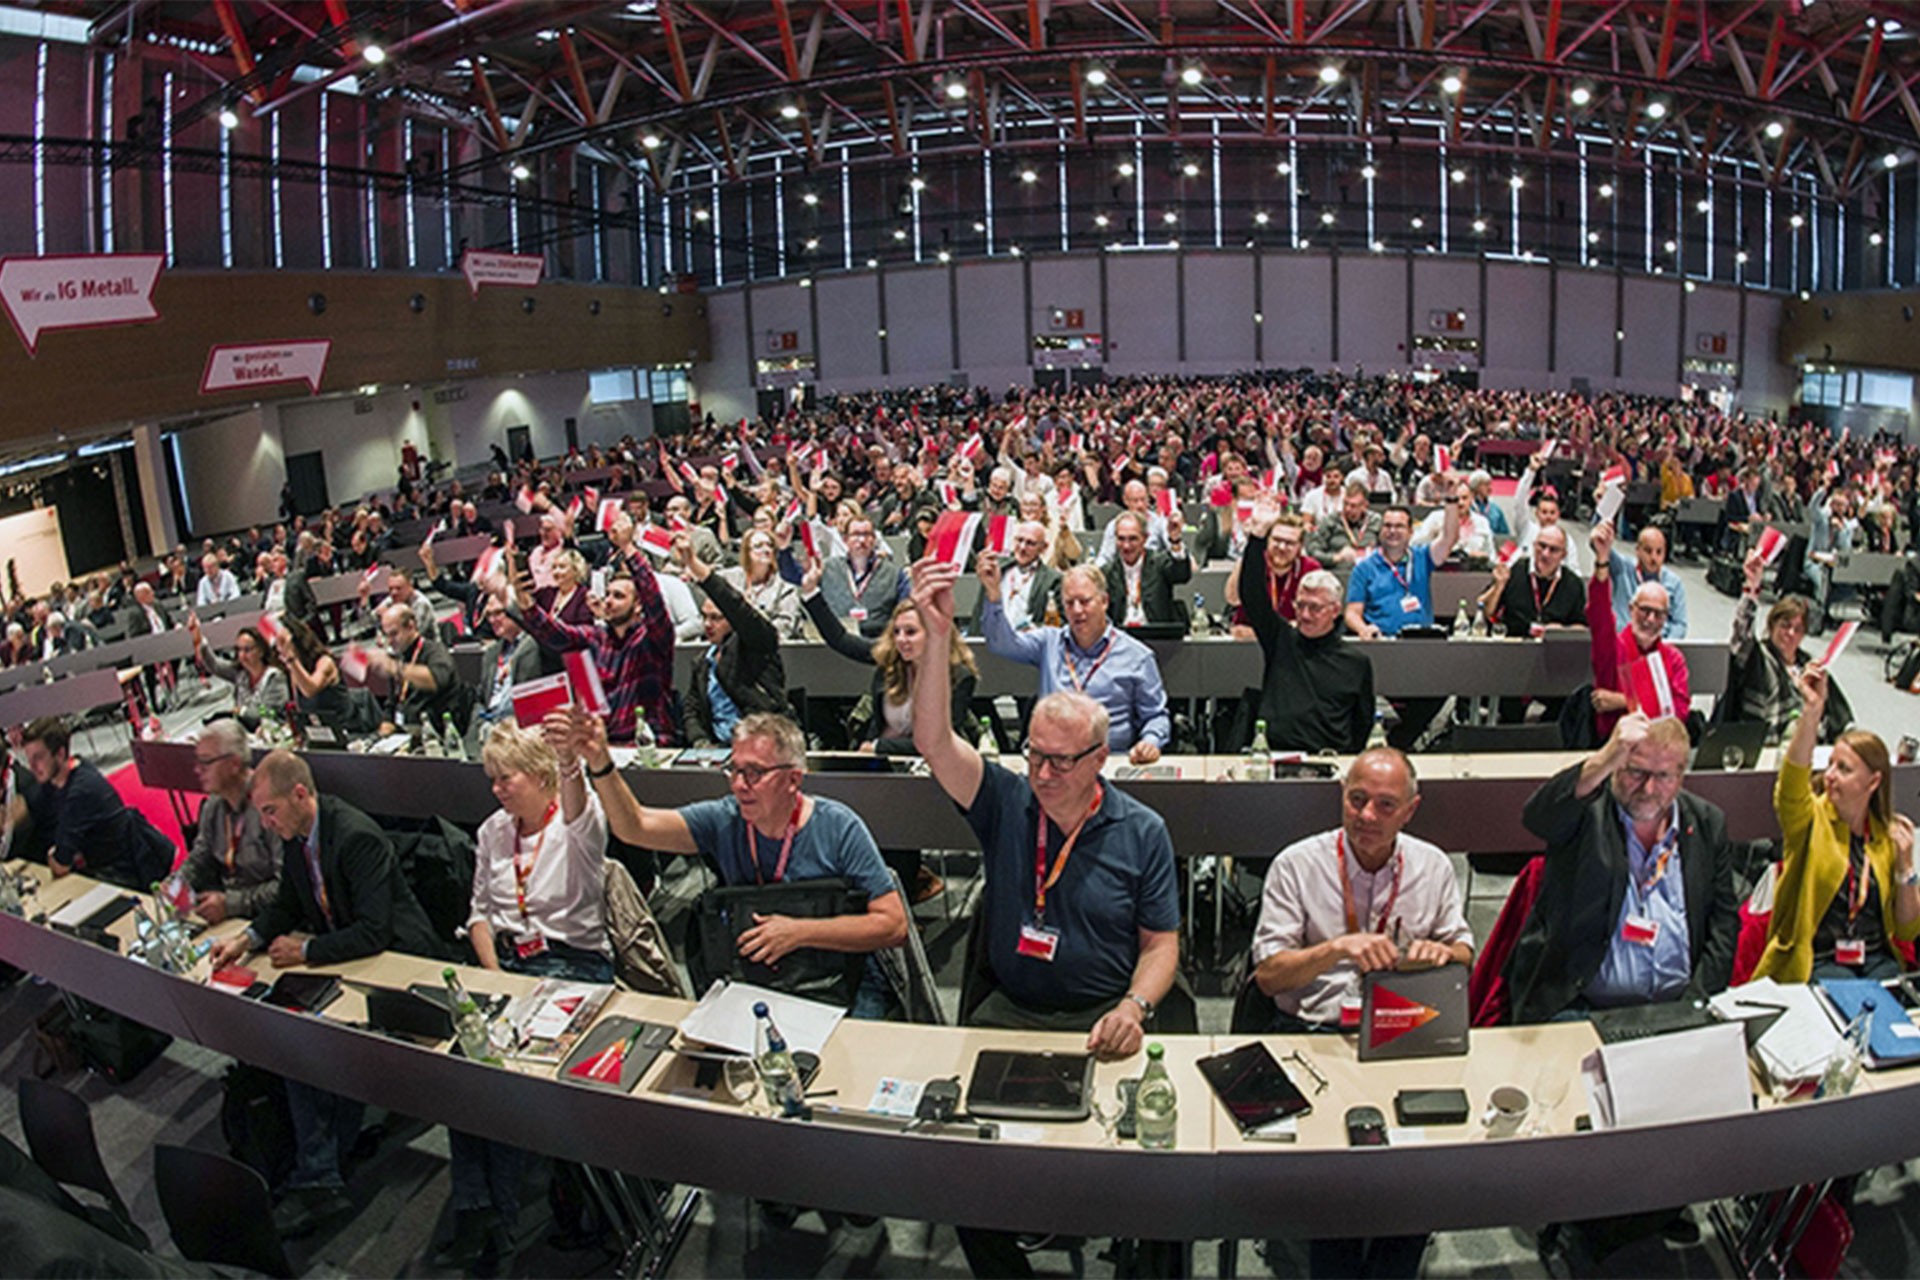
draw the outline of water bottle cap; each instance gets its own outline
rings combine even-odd
[[[456,970],[450,966],[443,969],[443,981],[453,981],[456,976]]]
[[[1152,1042],[1147,1047],[1147,1054],[1150,1061],[1159,1061],[1163,1059],[1164,1055],[1164,1046],[1159,1042]]]
[[[765,1001],[759,1001],[754,1004],[753,1009],[753,1013],[756,1018],[768,1017],[770,1013],[769,1007]]]

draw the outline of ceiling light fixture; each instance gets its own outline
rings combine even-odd
[[[1188,64],[1182,71],[1180,77],[1183,83],[1191,87],[1200,85],[1204,78],[1204,70],[1197,64]]]
[[[1802,228],[1805,224],[1805,219],[1801,214],[1795,213],[1789,219],[1789,223],[1792,228],[1797,229]]]
[[[239,117],[231,106],[225,106],[220,111],[218,117],[219,125],[225,130],[232,130],[238,127]]]
[[[1464,83],[1461,76],[1458,72],[1446,74],[1441,83],[1441,88],[1447,95],[1455,95],[1461,92]]]
[[[1610,183],[1602,183],[1598,188],[1597,195],[1602,199],[1611,199],[1614,195],[1614,186]]]
[[[1782,121],[1777,119],[1768,122],[1764,129],[1765,136],[1770,139],[1778,140],[1786,133],[1786,124]]]
[[[1573,105],[1577,107],[1585,107],[1592,101],[1593,91],[1587,84],[1577,84],[1570,90],[1569,97]]]
[[[649,151],[658,149],[662,144],[662,138],[656,133],[649,131],[641,136],[641,143],[644,148]]]
[[[1424,218],[1416,216],[1411,219],[1410,225],[1412,229],[1417,230],[1424,229]]]
[[[1332,63],[1326,63],[1321,66],[1318,73],[1318,77],[1321,83],[1330,86],[1339,82],[1342,75],[1340,68]]]
[[[525,181],[531,177],[531,171],[525,164],[516,162],[512,168],[511,173],[513,177],[516,181]]]
[[[1084,78],[1087,83],[1095,87],[1102,87],[1107,83],[1108,73],[1104,67],[1099,65],[1094,65],[1086,70]]]
[[[1131,161],[1123,161],[1118,167],[1118,172],[1121,177],[1133,177],[1136,172],[1136,167]]]
[[[1254,217],[1256,224],[1263,226],[1267,225],[1270,221],[1270,216],[1265,210],[1257,212]]]
[[[379,66],[387,60],[387,54],[383,47],[374,42],[369,42],[363,46],[362,55],[365,62],[372,66]]]
[[[1467,179],[1467,174],[1464,168],[1456,167],[1450,171],[1450,179],[1453,184],[1464,184]]]
[[[797,119],[800,115],[800,109],[797,103],[790,101],[786,101],[779,106],[779,113],[782,119],[790,121]]]
[[[1371,164],[1365,164],[1360,171],[1363,180],[1372,181],[1377,177],[1377,169]]]
[[[1485,233],[1488,228],[1487,220],[1480,218],[1476,218],[1472,224],[1472,228],[1475,233]]]
[[[1667,113],[1668,108],[1664,100],[1654,99],[1647,104],[1645,110],[1648,117],[1656,121],[1662,119]]]
[[[1336,217],[1335,213],[1331,210],[1324,210],[1320,217],[1321,224],[1330,226],[1334,224]]]
[[[1038,175],[1036,171],[1030,168],[1020,170],[1019,179],[1023,184],[1031,185],[1037,183]]]
[[[808,206],[817,206],[819,202],[819,196],[814,191],[808,191],[803,193],[802,198],[803,203]]]
[[[916,193],[924,191],[927,185],[925,181],[922,177],[916,175],[910,178],[909,185],[910,190]]]
[[[1277,162],[1276,169],[1276,173],[1281,176],[1286,176],[1290,174],[1292,170],[1290,162],[1284,160]]]
[[[1182,170],[1183,175],[1190,178],[1198,175],[1200,171],[1199,166],[1194,161],[1187,161],[1182,166]]]
[[[954,101],[964,100],[968,95],[968,88],[964,80],[957,76],[953,76],[946,81],[944,92],[947,98]]]

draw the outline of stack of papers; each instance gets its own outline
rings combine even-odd
[[[844,1009],[746,983],[716,980],[693,1010],[682,1021],[679,1029],[688,1040],[750,1056],[755,1050],[754,1004],[764,1001],[790,1050],[820,1053],[845,1014]]]
[[[613,992],[613,986],[551,979],[542,979],[534,989],[511,1003],[505,1015],[523,1046],[515,1056],[531,1061],[560,1062],[596,1019]]]
[[[1709,1003],[1715,1015],[1727,1021],[1779,1016],[1752,1046],[1753,1055],[1770,1083],[1782,1087],[1820,1078],[1843,1033],[1826,1000],[1815,987],[1805,984],[1779,984],[1770,979],[1761,979],[1716,995]]]
[[[1604,1045],[1581,1063],[1595,1129],[1659,1124],[1747,1113],[1752,1107],[1744,1031],[1738,1023],[1722,1023],[1685,1031]]]

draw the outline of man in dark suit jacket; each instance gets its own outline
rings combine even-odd
[[[702,607],[709,649],[696,662],[685,695],[685,731],[689,744],[698,747],[730,744],[733,723],[756,712],[787,713],[784,669],[779,650],[779,635],[773,623],[693,551],[691,537],[684,531],[674,536],[674,558],[685,567],[687,579],[704,590],[708,598]],[[715,698],[710,685],[716,680],[724,700]]]
[[[1515,1023],[1542,1022],[1596,1008],[1704,997],[1728,986],[1738,926],[1738,908],[1724,814],[1717,806],[1680,790],[1689,748],[1684,724],[1672,717],[1651,722],[1639,712],[1621,718],[1605,746],[1546,782],[1527,802],[1522,821],[1546,845],[1540,889],[1504,970]]]
[[[265,948],[274,968],[336,964],[371,956],[390,949],[438,959],[447,954],[397,864],[391,842],[369,817],[337,798],[318,795],[307,763],[279,749],[266,755],[255,768],[251,798],[265,828],[283,843],[279,894],[244,931],[215,945],[211,958],[215,968],[238,962],[252,951]],[[275,1211],[275,1227],[287,1238],[305,1234],[352,1208],[343,1193],[342,1167],[359,1131],[364,1104],[291,1079],[285,1081],[295,1136],[295,1165],[286,1183],[287,1194]]]
[[[1108,613],[1113,625],[1124,627],[1145,624],[1179,622],[1182,616],[1177,607],[1174,588],[1191,580],[1192,565],[1181,540],[1180,521],[1168,521],[1169,552],[1150,552],[1147,548],[1148,528],[1145,519],[1128,510],[1114,520],[1115,556],[1105,568],[1109,596]]]
[[[1757,519],[1764,519],[1764,500],[1761,488],[1761,472],[1756,468],[1749,468],[1741,475],[1741,484],[1729,493],[1723,504],[1720,544],[1721,553],[1736,554],[1741,552],[1746,544],[1750,523]]]
[[[502,603],[489,599],[484,617],[497,639],[497,648],[493,648],[483,657],[476,715],[483,724],[498,722],[512,717],[511,692],[513,688],[540,678],[543,673],[542,656],[538,644],[520,628]]]

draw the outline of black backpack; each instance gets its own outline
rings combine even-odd
[[[272,1186],[280,1186],[292,1170],[297,1152],[290,1108],[283,1079],[276,1074],[243,1062],[229,1068],[222,1082],[221,1130],[234,1157],[254,1169]]]

